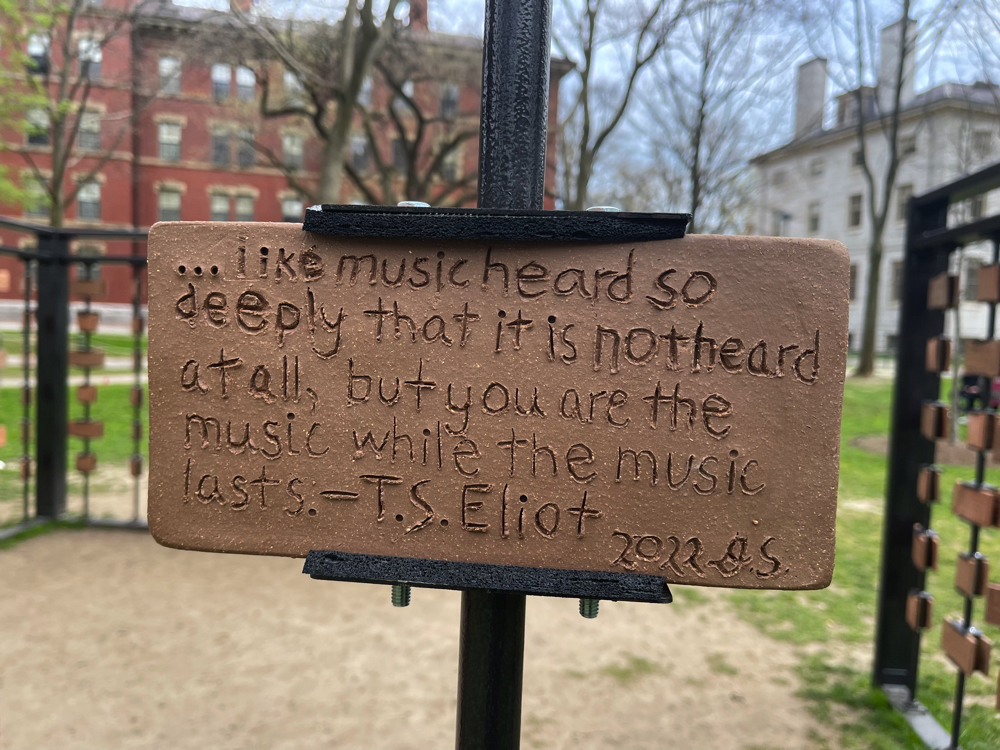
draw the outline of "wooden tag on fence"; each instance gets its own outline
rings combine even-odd
[[[942,630],[942,648],[951,661],[966,675],[970,675],[977,670],[985,675],[989,674],[991,642],[975,629],[965,630],[960,622],[946,617]]]

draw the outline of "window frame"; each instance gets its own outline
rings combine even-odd
[[[34,75],[39,75],[48,76],[50,72],[51,58],[51,39],[46,34],[31,34],[28,38],[28,42],[26,46],[26,52],[31,61],[29,68],[29,72]],[[32,49],[35,45],[37,40],[40,50],[34,53]]]
[[[51,118],[48,110],[40,108],[28,110],[25,116],[28,126],[26,129],[26,144],[34,146],[49,146],[51,142]],[[34,117],[37,113],[38,117]]]
[[[232,201],[230,195],[223,193],[212,193],[210,196],[209,210],[210,214],[210,220],[214,222],[229,222],[232,214]],[[225,207],[224,211],[219,208],[224,201]]]
[[[458,116],[458,112],[461,92],[460,85],[448,82],[442,84],[440,108],[440,117],[447,119],[452,119]]]
[[[282,215],[282,221],[287,222],[301,222],[304,209],[304,202],[302,198],[298,197],[288,197],[280,199],[280,203]],[[292,202],[298,205],[297,214],[293,216],[291,211],[286,210]]]
[[[169,55],[163,55],[158,58],[158,70],[159,94],[172,95],[180,94],[182,90],[181,85],[182,65],[180,59]],[[165,72],[164,65],[165,61],[170,61],[176,66],[172,72]]]
[[[243,194],[236,194],[234,201],[234,217],[236,221],[245,222],[250,222],[254,221],[256,204],[255,196]],[[240,209],[241,202],[245,203],[249,201],[250,210],[248,215],[245,213],[241,214]]]
[[[822,202],[817,200],[809,203],[807,207],[807,235],[813,236],[820,231],[822,214]]]
[[[213,63],[210,70],[210,80],[212,84],[212,97],[217,102],[227,101],[232,95],[232,65],[225,63]],[[221,74],[224,69],[226,76],[224,81]]]
[[[76,141],[76,147],[81,150],[90,151],[99,151],[102,146],[102,127],[103,119],[99,112],[91,111],[86,111],[80,115],[81,118]],[[92,123],[96,122],[97,128],[86,127],[88,122]]]
[[[158,158],[162,161],[172,163],[179,163],[181,160],[182,126],[180,123],[169,121],[162,121],[157,124],[158,148]],[[164,137],[168,129],[176,129],[176,142],[170,138],[166,139]]]
[[[102,184],[97,180],[92,180],[81,185],[76,197],[76,204],[77,218],[82,220],[95,221],[101,221],[102,205]],[[96,200],[89,199],[90,188],[96,191]]]
[[[236,96],[239,101],[247,102],[254,101],[256,93],[256,75],[251,67],[239,65],[235,67]],[[246,75],[249,74],[249,83]],[[245,79],[242,82],[241,77]]]
[[[158,192],[157,199],[158,221],[180,221],[182,214],[182,191],[174,188],[161,188]],[[177,208],[171,207],[165,209],[163,203],[164,196],[176,196]],[[166,214],[167,211],[175,213]]]
[[[300,133],[283,133],[281,138],[282,142],[282,163],[286,168],[296,170],[304,168],[304,150],[305,140]],[[298,144],[293,148],[288,148],[291,143]]]
[[[96,83],[101,80],[103,56],[103,50],[100,44],[91,37],[83,37],[78,40],[77,49],[80,76]]]
[[[853,194],[848,197],[848,229],[860,229],[863,223],[863,194]]]
[[[229,167],[231,164],[231,134],[227,131],[215,131],[211,133],[211,163],[216,166]]]

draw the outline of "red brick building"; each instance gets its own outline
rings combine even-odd
[[[73,37],[81,66],[86,59],[91,90],[64,182],[68,189],[100,166],[65,212],[64,227],[145,228],[160,220],[217,220],[300,221],[307,198],[291,188],[285,172],[270,160],[279,158],[303,187],[317,185],[321,141],[302,117],[262,118],[259,109],[261,89],[254,71],[270,65],[271,80],[281,81],[285,101],[301,95],[294,76],[284,75],[275,61],[248,60],[225,40],[233,37],[234,21],[227,14],[176,5],[167,0],[142,5],[133,22],[98,47],[94,41],[131,0],[91,0],[85,21],[79,24]],[[410,17],[399,31],[430,59],[445,61],[434,68],[445,73],[412,77],[407,92],[421,107],[477,131],[480,107],[482,40],[428,30],[426,1],[411,0]],[[32,162],[47,176],[51,175],[51,147],[44,113],[28,113],[34,129],[3,134],[11,149],[0,153],[0,161],[30,196],[33,192]],[[60,46],[34,35],[27,46],[35,67],[20,76],[47,76],[50,92],[56,89]],[[452,180],[467,176],[474,196],[479,141],[474,137],[464,142],[446,169]],[[109,265],[100,270],[109,285],[105,302],[124,303],[130,298],[130,269]],[[0,215],[47,224],[49,208],[37,194],[18,205],[0,205]],[[18,298],[23,291],[22,265],[0,257],[0,298]],[[373,172],[373,160],[360,133],[361,118],[346,157],[361,175]],[[385,80],[374,74],[362,94],[370,110],[388,107],[393,94]],[[562,61],[554,62],[549,107],[549,153],[554,154],[559,78],[570,68]],[[115,254],[132,252],[130,243],[79,241],[73,249],[78,253]],[[377,133],[380,162],[397,160],[391,131]],[[343,203],[366,202],[364,193],[345,175],[340,196]],[[32,238],[0,230],[0,242],[29,245]],[[550,165],[547,183],[554,186],[554,167]],[[0,50],[0,65],[10,61]]]

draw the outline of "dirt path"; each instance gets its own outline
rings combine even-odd
[[[92,530],[49,534],[0,552],[0,749],[5,750],[230,750],[430,749],[453,747],[459,593],[415,590],[409,609],[392,608],[386,587],[312,581],[301,573],[301,561],[181,552],[163,549],[141,533]],[[605,603],[597,620],[580,619],[575,601],[530,598],[527,617],[522,748],[594,748],[803,749],[816,726],[795,694],[794,652],[735,618],[722,595],[711,594],[707,603],[677,603],[663,606]]]

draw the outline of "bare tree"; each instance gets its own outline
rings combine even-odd
[[[231,0],[230,9],[247,35],[255,42],[256,74],[261,87],[260,114],[265,119],[300,117],[307,121],[322,144],[319,185],[315,191],[300,181],[296,171],[262,145],[256,144],[273,165],[283,170],[291,187],[316,202],[339,203],[344,169],[344,155],[349,142],[359,96],[369,80],[375,61],[397,32],[395,17],[398,0],[388,0],[384,13],[377,13],[375,0],[348,0],[340,18],[333,21],[322,18],[296,17],[295,13],[278,17],[259,12],[248,13],[241,10],[235,0]],[[263,58],[275,59],[281,66],[258,62]],[[294,97],[286,89],[286,82],[294,82]]]
[[[477,139],[479,112],[462,112],[459,94],[462,87],[482,85],[477,65],[447,66],[426,47],[399,38],[374,65],[378,76],[390,93],[388,101],[362,106],[363,149],[352,143],[352,155],[345,163],[345,171],[367,203],[392,205],[402,200],[422,201],[435,205],[464,205],[475,198],[478,179],[477,169],[464,170],[466,144]]]
[[[979,76],[992,96],[996,111],[1000,116],[1000,5],[991,0],[971,0],[964,5],[957,18],[958,42],[963,52],[970,56]],[[1000,131],[1000,117],[997,122]]]
[[[696,7],[681,20],[669,55],[663,55],[653,64],[653,82],[643,98],[642,121],[632,125],[637,139],[647,138],[651,148],[650,161],[666,161],[682,185],[681,206],[692,215],[689,232],[745,233],[751,208],[751,188],[747,173],[748,155],[761,145],[760,128],[754,129],[754,112],[761,105],[773,101],[775,76],[788,61],[796,45],[792,36],[775,28],[771,9],[763,3],[749,0],[737,3],[713,2]]]
[[[566,208],[578,210],[587,206],[591,179],[601,151],[625,117],[644,71],[658,56],[687,10],[689,0],[638,0],[627,5],[606,0],[562,0],[553,24],[553,41],[561,55],[576,62],[575,92],[566,104],[560,122],[560,163],[563,202]],[[616,60],[615,50],[625,50]]]
[[[814,4],[802,6],[798,17],[803,31],[814,51],[824,46],[832,63],[830,72],[836,86],[852,95],[852,120],[856,138],[856,162],[862,173],[866,188],[866,211],[868,218],[868,266],[862,339],[857,375],[870,376],[874,373],[879,294],[885,228],[893,205],[893,195],[900,166],[907,157],[900,145],[900,122],[907,92],[912,92],[918,37],[931,54],[960,5],[943,1],[926,13],[919,23],[910,18],[912,0],[897,0],[889,11],[899,21],[883,30],[881,41],[876,38],[884,13],[883,5],[876,7],[872,0],[821,0]],[[874,140],[882,137],[885,153],[874,158]]]
[[[76,201],[81,191],[93,182],[129,132],[139,111],[153,96],[132,96],[129,105],[119,111],[97,111],[97,90],[101,87],[126,87],[135,92],[135,75],[126,71],[118,81],[101,68],[106,49],[128,44],[128,37],[145,4],[141,2],[124,10],[96,9],[85,0],[71,0],[68,4],[54,0],[38,0],[29,6],[20,6],[20,18],[25,32],[14,39],[14,58],[26,66],[28,76],[13,76],[17,86],[2,92],[5,109],[10,101],[16,101],[28,115],[27,129],[29,140],[44,146],[46,159],[37,159],[38,152],[30,149],[19,149],[38,190],[22,191],[25,200],[43,199],[48,207],[49,223],[56,228],[63,225],[67,209]],[[81,133],[87,133],[87,149],[80,148]],[[6,15],[0,22],[10,27],[12,16]],[[105,106],[111,99],[102,96],[100,103]],[[72,181],[67,178],[79,168]]]

